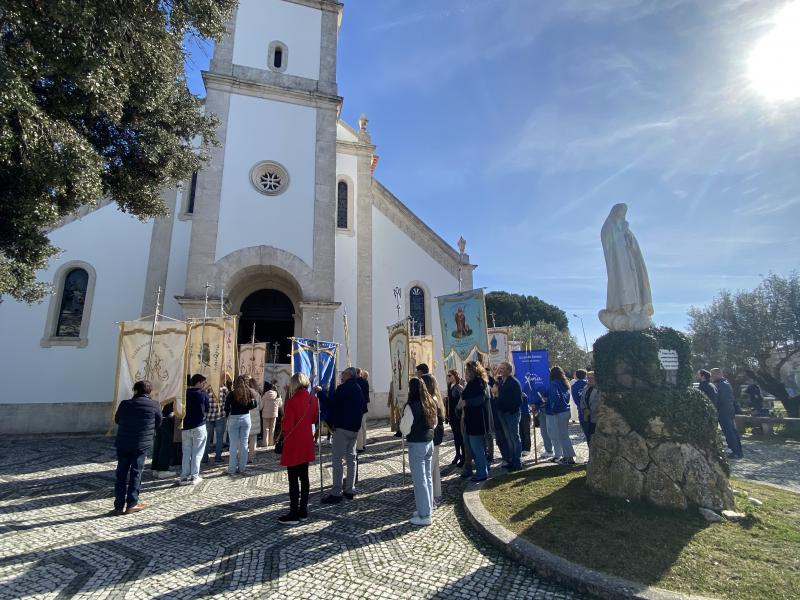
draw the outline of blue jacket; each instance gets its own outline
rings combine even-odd
[[[152,446],[156,429],[160,427],[162,420],[162,413],[158,403],[145,394],[121,402],[115,414],[115,421],[118,425],[115,442],[115,446],[118,450],[125,451],[146,450]]]
[[[545,412],[550,415],[559,414],[570,410],[569,405],[570,394],[566,384],[559,380],[550,381],[548,389],[545,395],[547,398],[547,402],[545,406]]]
[[[581,393],[584,388],[588,383],[588,379],[578,379],[572,384],[571,389],[571,393],[572,399],[576,406],[580,407],[580,401]]]
[[[717,394],[717,410],[720,416],[731,416],[735,414],[735,406],[733,390],[727,379],[722,379],[716,382]]]
[[[186,403],[185,414],[183,422],[183,430],[190,430],[205,425],[207,416],[210,406],[210,399],[208,393],[198,388],[191,387],[186,390]]]
[[[338,386],[333,396],[332,401],[328,403],[328,424],[335,429],[342,429],[353,432],[357,432],[361,429],[362,416],[366,410],[366,402],[361,387],[355,378],[351,378]]]

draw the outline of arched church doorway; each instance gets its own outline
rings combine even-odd
[[[267,342],[267,364],[273,364],[274,343],[278,342],[276,362],[280,364],[288,364],[291,350],[291,344],[288,338],[292,337],[295,331],[294,316],[295,312],[293,304],[289,297],[282,292],[274,289],[261,289],[250,294],[241,304],[238,341],[241,345],[251,342],[255,325],[255,342]]]

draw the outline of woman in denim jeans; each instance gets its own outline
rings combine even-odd
[[[225,402],[225,413],[227,417],[227,423],[230,448],[228,474],[233,476],[237,471],[241,474],[245,474],[248,456],[247,445],[251,424],[249,411],[255,408],[257,404],[251,393],[246,377],[238,376],[232,390],[227,396]]]
[[[485,368],[479,363],[475,361],[468,361],[465,366],[465,378],[467,382],[466,386],[462,392],[458,408],[464,411],[464,417],[466,441],[469,445],[475,464],[476,474],[470,481],[484,481],[488,476],[488,463],[486,455],[485,435],[488,430],[487,424],[488,400],[488,378]],[[467,472],[461,477],[469,476]]]
[[[407,403],[399,427],[408,444],[408,456],[414,490],[415,501],[417,509],[409,521],[415,525],[430,525],[433,501],[432,463],[434,428],[437,423],[438,413],[436,405],[421,379],[414,377],[409,382]]]
[[[566,377],[563,370],[557,365],[550,369],[549,386],[546,393],[545,406],[547,428],[553,443],[555,457],[554,462],[571,465],[575,463],[575,453],[569,436],[570,400],[569,382]]]

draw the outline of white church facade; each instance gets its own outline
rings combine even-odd
[[[203,74],[207,95],[205,109],[219,117],[218,141],[206,166],[189,182],[162,195],[171,215],[145,223],[118,211],[114,203],[102,202],[67,219],[49,234],[54,245],[64,250],[39,277],[53,284],[53,294],[40,304],[28,305],[5,298],[0,305],[0,326],[5,342],[1,361],[5,391],[0,398],[0,431],[14,433],[102,431],[108,426],[116,369],[117,322],[153,314],[157,288],[163,289],[163,314],[180,319],[202,316],[207,288],[210,314],[218,314],[222,294],[227,313],[240,315],[239,342],[249,341],[254,325],[258,341],[281,342],[279,357],[288,355],[288,336],[314,337],[318,326],[321,339],[344,343],[344,311],[348,319],[351,363],[369,370],[374,394],[369,411],[374,418],[387,415],[386,398],[391,378],[386,327],[397,320],[393,290],[400,287],[402,316],[413,316],[418,333],[434,335],[437,354],[442,347],[436,297],[457,291],[461,277],[464,289],[471,289],[474,265],[427,226],[373,176],[376,157],[365,118],[356,129],[341,121],[336,78],[337,40],[343,5],[330,0],[242,0],[225,38],[215,48],[209,70]]]

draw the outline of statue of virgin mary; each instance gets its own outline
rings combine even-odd
[[[598,316],[601,322],[611,331],[634,331],[646,329],[652,326],[653,306],[649,278],[639,245],[626,220],[627,204],[621,203],[613,206],[601,230],[601,239],[605,258],[608,280],[606,309],[600,311]]]

